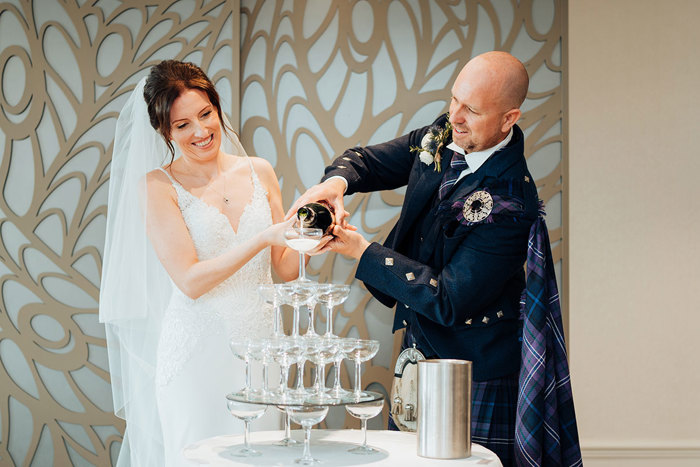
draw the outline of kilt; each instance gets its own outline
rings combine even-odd
[[[485,447],[497,454],[504,467],[514,466],[514,449],[516,412],[518,393],[519,375],[517,372],[505,377],[483,381],[472,381],[472,399],[471,432],[472,441]],[[417,348],[422,351],[419,341],[413,334],[410,327],[407,327],[402,341],[401,350],[410,347],[415,343]],[[398,430],[391,417],[389,417],[388,430]],[[433,355],[424,355],[428,358],[438,358]]]

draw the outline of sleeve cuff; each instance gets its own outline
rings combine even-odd
[[[343,181],[345,186],[343,193],[345,194],[347,191],[349,185],[347,180],[345,177],[338,175],[334,175],[325,180],[324,181],[336,179],[339,179]]]

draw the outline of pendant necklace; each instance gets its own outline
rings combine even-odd
[[[224,181],[224,189],[223,193],[221,193],[223,200],[226,205],[229,205],[229,199],[226,195],[226,191],[227,183],[226,174],[225,172],[221,175],[223,175]]]
[[[209,187],[222,196],[222,201],[223,199],[224,204],[228,206],[230,200],[226,193],[227,182],[226,173],[222,171],[222,175],[224,180],[224,189],[223,193],[215,188],[214,187],[210,181]]]

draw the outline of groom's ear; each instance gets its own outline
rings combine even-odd
[[[501,133],[508,133],[516,122],[518,121],[522,114],[521,110],[515,108],[510,110],[503,115]]]

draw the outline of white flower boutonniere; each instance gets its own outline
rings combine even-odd
[[[449,122],[449,115],[447,115],[448,119],[443,128],[436,126],[431,126],[428,131],[421,140],[421,147],[414,146],[409,148],[411,152],[417,152],[421,162],[427,165],[435,164],[435,171],[440,172],[441,168],[440,162],[442,149],[445,147],[451,135],[452,128]]]

